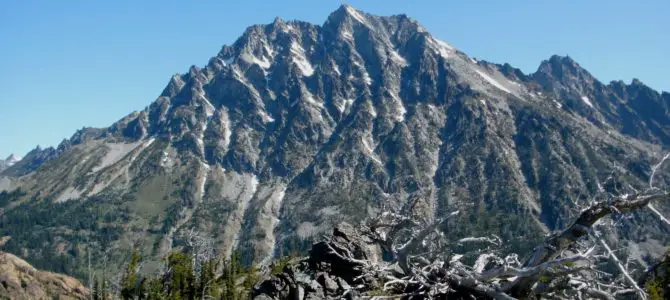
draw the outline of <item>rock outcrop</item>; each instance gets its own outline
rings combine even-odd
[[[89,291],[81,282],[74,278],[69,276],[38,270],[22,259],[12,254],[0,251],[0,299],[23,299],[27,300],[58,299],[88,299]]]
[[[374,263],[381,259],[381,249],[371,240],[357,231],[349,223],[340,223],[326,240],[313,244],[308,257],[289,262],[280,272],[265,279],[254,288],[251,298],[259,300],[274,299],[356,299],[356,293],[351,290],[352,285],[362,285],[374,286],[375,279],[365,275],[362,263]],[[339,254],[348,253],[358,261],[354,261]]]

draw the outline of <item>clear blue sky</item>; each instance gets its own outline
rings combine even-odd
[[[0,158],[13,152],[22,155],[37,145],[54,145],[83,126],[103,127],[107,126],[134,110],[142,109],[153,101],[162,90],[172,74],[185,72],[190,65],[203,65],[225,44],[230,44],[251,24],[270,23],[276,15],[287,20],[298,19],[320,24],[343,2],[318,0],[216,1],[148,1],[126,0],[104,1],[72,0],[0,1]],[[540,62],[553,54],[570,55],[602,81],[621,79],[628,82],[635,77],[656,89],[670,91],[670,0],[566,0],[562,1],[512,0],[437,0],[429,1],[346,1],[361,10],[380,15],[404,13],[417,20],[435,35],[474,57],[496,62],[508,62],[528,73],[535,71]]]

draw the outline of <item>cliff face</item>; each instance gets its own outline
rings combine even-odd
[[[74,278],[69,276],[38,270],[22,259],[12,254],[4,252],[0,252],[0,299],[88,299],[89,291],[81,282]]]

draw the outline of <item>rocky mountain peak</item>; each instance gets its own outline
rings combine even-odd
[[[6,164],[12,165],[18,162],[23,158],[12,153],[4,160]]]
[[[538,73],[558,81],[567,83],[577,81],[593,81],[594,79],[588,71],[584,69],[575,61],[569,56],[552,55],[549,59],[542,62],[535,73],[538,74]]]
[[[535,73],[534,72],[531,76],[543,89],[554,97],[563,100],[558,101],[559,105],[574,110],[583,115],[597,119],[599,117],[592,117],[593,114],[602,103],[592,100],[598,95],[603,93],[604,86],[587,71],[569,56],[564,56],[554,55],[548,59],[542,62]]]
[[[365,18],[365,13],[358,10],[351,6],[347,4],[343,4],[337,9],[333,12],[327,17],[326,24],[340,24],[352,20],[352,19],[361,22],[367,22]]]
[[[15,154],[11,154],[5,159],[0,159],[0,172],[12,166],[21,160],[21,157],[15,155]]]
[[[291,245],[303,243],[340,221],[356,222],[381,210],[399,211],[419,217],[435,216],[450,209],[462,209],[473,218],[459,220],[476,228],[491,226],[512,240],[562,226],[577,203],[585,201],[599,189],[596,183],[612,173],[608,166],[625,164],[636,170],[631,185],[648,185],[645,170],[658,152],[652,142],[666,147],[667,111],[652,111],[631,103],[643,103],[644,93],[615,93],[611,87],[601,85],[569,57],[555,56],[542,63],[535,74],[527,75],[510,65],[477,61],[428,33],[418,23],[405,16],[374,16],[344,5],[330,15],[322,26],[276,18],[271,24],[250,26],[232,45],[226,45],[202,67],[191,66],[185,73],[172,76],[160,96],[144,110],[130,114],[108,128],[79,130],[62,148],[37,149],[2,175],[17,178],[13,186],[27,186],[42,199],[76,204],[121,206],[115,199],[124,199],[124,209],[102,209],[113,214],[104,220],[143,220],[135,236],[147,245],[161,245],[145,251],[157,256],[183,244],[180,235],[194,228],[215,237],[217,246],[227,253],[236,248],[246,252],[250,261],[264,261]],[[497,225],[479,220],[500,220],[514,217],[514,222]],[[127,237],[121,229],[116,243]],[[524,224],[511,229],[506,224]]]

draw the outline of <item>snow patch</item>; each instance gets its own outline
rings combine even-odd
[[[210,102],[203,92],[200,96],[205,103],[206,105],[205,111],[208,118],[212,116],[213,116],[214,113],[216,109],[214,105]]]
[[[258,113],[261,117],[264,123],[270,123],[275,121],[275,119],[270,116],[266,111],[262,110],[261,109]]]
[[[484,72],[478,69],[475,69],[475,70],[481,77],[487,81],[492,85],[497,88],[507,93],[510,93],[511,95],[511,91],[506,88],[499,82],[495,80],[495,79]]]
[[[208,127],[208,120],[205,120],[202,125],[202,129],[199,134],[196,140],[201,154],[204,155],[205,151],[204,150],[204,135]]]
[[[396,50],[391,50],[390,53],[390,57],[392,61],[403,67],[407,66],[409,65],[406,59],[399,54]]]
[[[343,39],[348,40],[353,42],[354,40],[353,34],[352,33],[349,29],[345,28],[340,31],[340,35],[341,35]]]
[[[353,64],[358,67],[363,77],[364,82],[368,85],[370,85],[372,84],[372,80],[369,74],[364,66],[362,65],[357,61],[353,61]],[[351,80],[351,77],[350,78]]]
[[[402,101],[399,97],[395,92],[392,92],[391,94],[394,101],[396,114],[393,117],[393,119],[399,122],[403,122],[405,119],[405,115],[407,112],[406,108],[404,106]]]
[[[266,57],[264,56],[260,58],[257,57],[251,54],[245,53],[240,56],[240,58],[248,63],[253,64],[255,64],[266,70],[270,68],[271,64],[270,60]]]
[[[368,71],[364,72],[363,77],[364,82],[368,85],[372,85],[372,80],[368,73],[366,72]]]
[[[375,108],[373,104],[370,102],[368,102],[368,106],[370,115],[375,118],[377,117],[377,113]]]
[[[433,39],[440,47],[450,51],[454,51],[455,50],[454,47],[453,47],[447,43],[438,39]]]
[[[333,61],[332,62],[332,67],[335,72],[338,76],[341,76],[341,73],[339,68],[337,64]]]
[[[229,146],[231,142],[232,133],[231,124],[228,116],[227,111],[223,110],[225,111],[221,111],[221,116],[220,120],[221,122],[224,139],[223,140],[223,146],[226,152],[229,148]]]
[[[373,148],[371,145],[373,141],[371,136],[368,136],[368,138],[364,137],[361,137],[361,141],[366,155],[372,159],[375,162],[380,165],[383,165],[380,159],[378,158],[374,152]],[[367,140],[369,139],[370,141]]]
[[[304,76],[310,77],[314,73],[314,69],[310,62],[307,60],[304,48],[294,41],[291,45],[291,49],[290,50],[293,55],[292,60],[300,70]]]
[[[224,59],[220,59],[220,60],[224,66],[228,66],[234,63],[235,58],[234,56],[229,58]]]
[[[557,101],[554,99],[553,101],[556,107],[560,109],[562,108],[562,104]]]
[[[204,170],[204,175],[200,185],[200,201],[202,202],[204,199],[206,190],[205,190],[208,177],[210,169],[210,167],[207,163],[203,162],[201,162],[202,166]]]
[[[310,104],[319,108],[323,108],[324,106],[324,104],[316,100],[316,99],[311,93],[307,92],[305,92],[304,98],[307,103]]]
[[[342,113],[344,113],[347,109],[353,105],[354,99],[344,99],[340,105],[336,105],[336,108]]]
[[[165,122],[167,118],[168,113],[169,113],[172,108],[172,105],[170,101],[164,111],[161,112],[160,118],[160,122]]]
[[[346,11],[351,17],[364,25],[369,26],[367,27],[372,27],[366,18],[362,15],[355,9],[349,6],[346,6]]]
[[[585,96],[581,96],[581,100],[586,104],[592,108],[594,107],[592,103],[589,98]]]
[[[10,154],[4,161],[6,166],[9,167],[10,167],[22,160],[22,157],[18,156],[14,154]]]
[[[355,100],[356,99],[346,99],[345,98],[344,103],[345,110],[352,106]]]
[[[429,42],[430,44],[438,54],[444,58],[449,58],[450,55],[455,49],[451,46],[445,42],[434,38],[432,38]]]
[[[162,156],[160,162],[160,166],[162,167],[166,167],[169,165],[171,165],[171,161],[172,162],[167,151],[163,151]]]
[[[247,80],[245,76],[244,76],[238,71],[237,67],[234,66],[232,69],[236,79],[247,87],[251,92],[255,99],[261,99],[260,94],[256,88]]]

